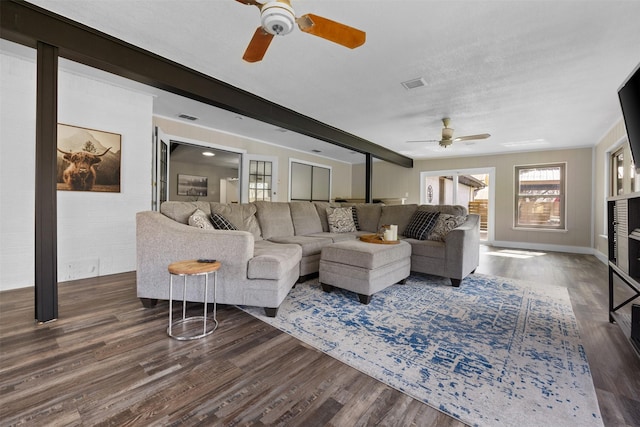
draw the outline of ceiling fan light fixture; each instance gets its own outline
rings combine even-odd
[[[295,15],[293,9],[286,4],[276,1],[271,1],[263,6],[261,10],[261,24],[264,30],[270,34],[283,36],[289,33],[293,30],[295,22]]]
[[[442,138],[448,140],[452,139],[453,137],[454,129],[446,127],[442,129]]]

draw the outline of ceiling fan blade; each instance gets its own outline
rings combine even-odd
[[[255,32],[243,56],[243,59],[248,62],[257,62],[262,60],[274,36],[271,34],[266,32],[262,27],[258,27]]]
[[[438,142],[441,140],[410,140],[405,142],[409,143],[429,143]]]
[[[307,14],[295,19],[301,31],[317,36],[341,45],[352,49],[364,44],[366,37],[366,33],[355,28],[312,14]]]
[[[453,142],[458,141],[475,140],[486,139],[490,137],[490,134],[480,134],[476,135],[471,135],[459,137],[454,138]]]
[[[254,5],[260,7],[262,5],[255,0],[236,0],[236,1],[246,5]]]

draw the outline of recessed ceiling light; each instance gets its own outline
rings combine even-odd
[[[215,153],[209,151],[206,151],[202,152],[203,157],[204,156],[211,157],[215,156]]]

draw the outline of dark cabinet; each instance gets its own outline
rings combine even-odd
[[[626,336],[630,339],[636,350],[640,355],[640,339],[632,337],[632,313],[640,313],[637,305],[632,303],[640,298],[640,193],[636,192],[629,195],[610,197],[608,201],[608,237],[609,281],[609,322],[618,323]],[[637,323],[639,319],[633,319],[633,323]]]

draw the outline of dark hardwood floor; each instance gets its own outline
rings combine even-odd
[[[459,422],[357,371],[230,306],[219,306],[220,329],[203,340],[180,342],[166,336],[168,303],[162,302],[154,309],[144,309],[136,297],[134,272],[59,284],[59,320],[44,325],[34,325],[33,288],[0,292],[0,425],[145,425],[246,425],[359,426],[371,425],[460,426]],[[640,426],[640,360],[617,326],[607,323],[607,270],[594,256],[552,253],[513,259],[512,251],[483,247],[479,273],[568,286],[592,372],[602,414],[607,426]]]

